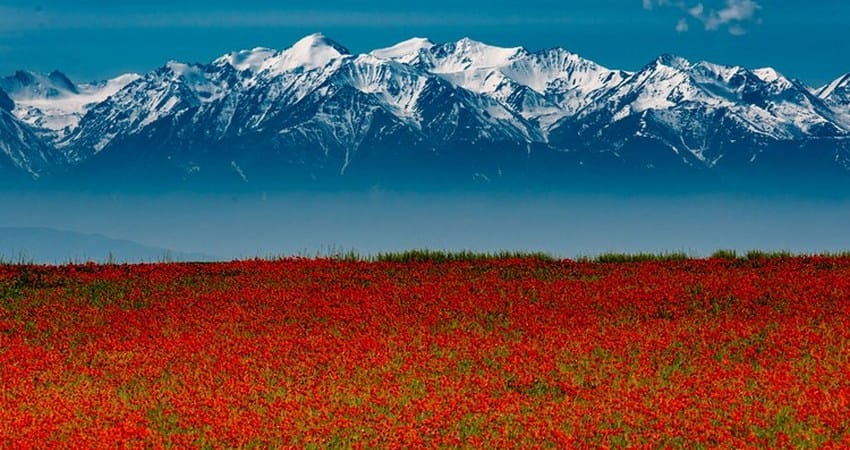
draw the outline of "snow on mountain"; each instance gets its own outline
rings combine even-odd
[[[97,105],[74,132],[58,145],[62,148],[67,149],[74,160],[82,160],[103,150],[114,142],[143,134],[147,128],[161,121],[171,125],[160,124],[156,127],[169,126],[190,127],[202,131],[206,139],[222,139],[226,135],[238,136],[262,129],[315,89],[336,70],[325,66],[334,62],[337,66],[348,51],[318,33],[301,39],[291,47],[282,51],[260,48],[229,53],[208,64],[189,64],[171,61],[159,69],[147,74],[109,99]]]
[[[169,61],[164,68],[162,81],[183,87],[190,93],[189,103],[209,103],[220,99],[228,93],[229,86],[221,78],[219,73],[210,71],[209,67],[196,64],[187,64],[174,61]],[[143,123],[148,123],[157,117],[149,115]],[[165,104],[177,99],[173,97],[168,99]],[[166,107],[164,111],[168,112],[170,107]]]
[[[267,70],[274,74],[279,74],[297,69],[304,70],[314,69],[323,67],[334,60],[350,54],[346,48],[321,34],[317,33],[305,37],[298,41],[289,48],[269,58],[263,64],[260,70]]]
[[[435,44],[427,38],[412,38],[389,47],[375,50],[369,53],[373,56],[383,59],[391,59],[403,63],[408,64],[423,50],[430,50]]]
[[[229,53],[215,60],[212,64],[219,66],[227,64],[239,71],[249,71],[253,73],[268,71],[267,76],[273,76],[295,70],[309,70],[323,67],[334,60],[349,55],[349,51],[341,45],[331,40],[319,32],[305,37],[298,41],[289,48],[282,51],[259,47],[251,50],[243,50]]]
[[[817,95],[821,98],[826,100],[838,96],[842,96],[845,100],[850,93],[850,73],[847,73],[818,90]]]
[[[417,50],[415,57],[411,59],[411,63],[431,73],[437,74],[457,86],[477,93],[488,94],[495,94],[509,79],[499,70],[509,65],[513,59],[526,52],[520,47],[510,48],[496,47],[465,38],[456,42],[443,44],[430,47],[425,51]]]
[[[811,136],[818,137],[850,134],[850,122],[840,115],[806,86],[797,80],[790,79],[772,69],[766,69],[769,75],[765,75],[765,68],[753,71],[766,83],[763,91],[766,104],[765,109],[788,128],[805,136]]]
[[[840,139],[848,134],[844,124],[836,114],[799,82],[788,79],[772,69],[749,70],[741,67],[719,65],[706,62],[693,63],[681,57],[663,55],[612,89],[606,91],[571,118],[560,121],[553,127],[552,140],[555,145],[610,151],[617,155],[628,154],[632,161],[647,167],[657,167],[662,160],[694,167],[715,168],[719,165],[738,168],[753,164],[763,152],[784,142],[804,142],[809,139]],[[836,154],[835,161],[844,160]]]
[[[13,178],[17,175],[31,179],[38,179],[64,163],[61,154],[45,142],[26,124],[21,122],[11,113],[4,109],[0,109],[0,175],[0,182],[5,182],[8,178]]]
[[[817,91],[816,95],[825,102],[842,116],[844,122],[850,126],[850,72],[828,84]]]
[[[787,87],[790,87],[791,83],[782,75],[773,68],[760,68],[752,70],[752,73],[758,77],[758,78],[767,83],[780,82]]]
[[[710,107],[726,107],[734,105],[740,95],[736,91],[744,88],[746,82],[743,78],[737,82],[738,86],[731,86],[730,82],[737,76],[746,77],[746,72],[739,68],[729,68],[708,64],[693,64],[682,58],[669,55],[664,55],[626,80],[603,97],[609,108],[615,108],[614,116],[615,120],[651,109],[656,110],[672,108],[687,102],[698,102]]]
[[[717,112],[727,115],[734,121],[754,133],[766,135],[780,139],[789,139],[824,133],[840,134],[844,131],[834,123],[834,114],[803,86],[786,78],[772,69],[763,69],[752,71],[739,67],[723,66],[706,62],[692,63],[682,58],[669,55],[664,55],[601,97],[599,102],[581,112],[581,117],[593,114],[602,109],[611,113],[611,120],[615,122],[648,110],[663,111],[699,108],[705,112],[707,126],[713,122],[707,117]],[[680,125],[671,121],[668,126],[678,129]]]
[[[425,47],[413,47],[411,52],[406,55],[400,52],[395,52],[394,59],[406,61],[423,70],[441,77],[456,86],[475,93],[487,95],[503,103],[523,87],[511,80],[501,72],[501,68],[509,65],[513,58],[525,52],[520,48],[504,48],[492,46],[465,38],[457,42]],[[536,103],[547,103],[541,99]]]
[[[13,97],[22,100],[60,97],[78,93],[77,86],[62,73],[58,71],[54,71],[48,74],[42,74],[25,71],[18,71],[13,75],[0,79],[0,87]]]
[[[397,116],[404,119],[409,119],[410,123],[419,125],[418,109],[418,102],[429,78],[427,74],[415,70],[407,66],[370,55],[361,55],[344,66],[344,83],[349,84],[360,92],[378,97]]]
[[[278,52],[275,50],[262,47],[258,47],[251,50],[242,50],[229,53],[215,60],[213,63],[217,65],[227,64],[240,71],[248,70],[252,72],[257,72],[263,67],[266,61]]]
[[[106,99],[90,108],[77,127],[58,144],[59,148],[68,150],[70,159],[78,161],[102,150],[117,137],[133,135],[158,120],[175,116],[200,105],[217,102],[227,96],[239,81],[238,71],[229,65],[225,68],[169,61],[166,65],[135,80]]]
[[[213,146],[217,142],[232,139],[264,139],[276,141],[269,149],[286,146],[290,148],[321,149],[327,156],[336,151],[342,172],[361,145],[375,145],[387,139],[430,142],[433,147],[446,142],[509,142],[523,147],[529,142],[543,139],[535,127],[505,105],[489,97],[458,88],[444,79],[416,66],[373,54],[351,55],[340,45],[317,33],[302,39],[284,51],[261,49],[227,54],[206,65],[191,65],[174,62],[144,77],[93,109],[71,136],[60,144],[77,161],[131,138],[160,133],[167,126],[174,143],[186,138],[188,146]],[[414,47],[428,49],[422,40],[413,45],[403,45],[392,52],[377,52],[384,56]],[[250,164],[238,163],[243,176],[250,176]]]
[[[437,106],[452,110],[456,108],[466,108],[480,113],[476,120],[483,131],[500,129],[515,139],[530,140],[537,138],[532,128],[520,117],[506,106],[485,96],[470,94],[449,87],[445,80],[430,73],[395,61],[383,59],[372,54],[359,56],[343,65],[340,70],[342,77],[333,79],[336,84],[349,84],[360,92],[377,98],[380,105],[388,105],[388,112],[418,129],[427,131],[428,125],[424,112]],[[445,97],[430,97],[424,94],[429,89],[445,92]],[[480,138],[492,138],[493,134],[481,133]]]
[[[430,52],[422,55],[422,63],[428,66],[431,72],[441,74],[454,74],[482,69],[491,69],[506,66],[516,57],[526,51],[520,47],[505,48],[490,45],[467,38],[463,38],[457,42],[444,44],[430,48]]]
[[[173,61],[145,75],[126,75],[106,82],[76,85],[58,71],[45,75],[22,72],[0,80],[0,91],[9,92],[9,102],[0,98],[0,110],[13,108],[3,116],[2,136],[7,163],[36,175],[47,162],[60,160],[45,149],[56,148],[75,166],[92,161],[131,167],[142,163],[192,177],[205,173],[245,182],[290,169],[289,175],[346,174],[370,166],[381,167],[439,160],[456,170],[473,172],[488,178],[515,164],[526,164],[522,158],[559,158],[564,154],[611,154],[615,160],[642,167],[699,167],[711,169],[731,164],[755,164],[777,143],[801,147],[814,140],[835,164],[850,167],[842,146],[829,143],[850,141],[850,74],[816,91],[770,68],[754,69],[691,61],[665,54],[635,73],[612,70],[560,48],[532,52],[520,47],[498,47],[467,39],[441,44],[419,37],[357,56],[322,34],[312,34],[283,50],[259,48],[228,53],[207,64],[189,64]]]
[[[514,61],[502,71],[506,76],[522,85],[529,87],[557,105],[561,112],[550,115],[540,122],[545,127],[564,116],[572,116],[602,93],[621,83],[630,74],[622,71],[610,70],[575,54],[562,49],[551,49],[529,54],[525,57]]]
[[[140,77],[135,74],[126,74],[106,81],[76,85],[60,72],[54,71],[47,75],[20,71],[14,75],[0,80],[0,87],[8,91],[16,106],[14,113],[19,119],[32,126],[46,131],[45,135],[49,136],[52,140],[58,141],[75,128],[90,107],[103,101]]]
[[[520,47],[502,48],[464,38],[457,42],[430,46],[401,45],[391,48],[390,57],[400,61],[407,61],[448,80],[459,87],[494,98],[528,119],[538,121],[544,134],[550,125],[559,119],[573,114],[591,100],[597,92],[614,86],[622,81],[628,73],[610,70],[562,49],[552,49],[532,53]]]
[[[523,58],[514,60],[503,72],[512,79],[541,93],[561,94],[568,90],[574,91],[579,95],[586,95],[598,90],[611,87],[621,82],[629,74],[622,71],[610,70],[575,54],[562,49],[557,48],[528,54]]]

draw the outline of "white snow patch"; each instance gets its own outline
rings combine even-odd
[[[752,72],[763,81],[770,83],[778,80],[784,78],[779,72],[772,68],[762,68],[753,70]]]
[[[248,70],[252,72],[256,72],[260,70],[268,59],[275,55],[278,51],[271,49],[262,47],[258,47],[251,50],[243,50],[232,52],[217,59],[213,62],[219,65],[224,64],[228,64],[236,69],[240,71]]]
[[[452,73],[466,71],[472,69],[494,68],[504,66],[510,63],[511,59],[524,51],[521,47],[506,48],[488,45],[468,38],[464,38],[457,42],[453,53],[446,57],[435,61],[436,63],[431,71],[434,73]]]
[[[112,96],[127,85],[140,78],[140,74],[127,74],[102,82],[84,84],[77,86],[78,93],[64,90],[53,96],[42,96],[34,95],[30,92],[24,92],[9,96],[15,101],[16,107],[13,112],[19,119],[32,126],[49,130],[56,132],[59,139],[76,127],[81,119],[90,108]]]
[[[398,117],[410,119],[418,126],[416,107],[420,97],[425,88],[428,78],[421,73],[395,62],[379,58],[372,55],[360,55],[349,66],[352,86],[362,92],[379,96],[385,105],[391,106]]]
[[[432,48],[435,44],[427,38],[422,38],[417,37],[403,41],[390,47],[374,50],[369,53],[377,58],[398,60],[406,63],[411,61],[421,50]]]
[[[304,37],[288,49],[265,60],[262,66],[262,70],[268,70],[274,74],[284,73],[298,68],[311,69],[323,67],[332,61],[347,55],[347,50],[321,34],[317,33]]]
[[[833,95],[836,91],[842,88],[850,87],[850,73],[849,73],[842,76],[823,87],[817,91],[817,96],[822,99],[826,99]]]

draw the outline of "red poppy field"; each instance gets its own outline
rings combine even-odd
[[[54,447],[390,447],[850,447],[850,257],[795,257],[603,263],[518,258],[439,262],[369,262],[314,259],[197,264],[0,266],[0,445],[5,448]]]

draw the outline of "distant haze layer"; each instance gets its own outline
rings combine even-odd
[[[149,247],[170,249],[176,253],[212,255],[226,259],[294,255],[312,256],[352,250],[365,254],[420,248],[487,251],[504,250],[542,251],[566,258],[605,252],[680,251],[704,256],[718,249],[757,249],[802,252],[838,251],[850,249],[850,238],[845,227],[850,221],[850,202],[777,197],[686,196],[674,197],[455,195],[415,195],[377,192],[356,194],[296,194],[229,196],[172,195],[159,197],[25,194],[0,194],[0,227],[45,227],[128,240]],[[51,255],[61,262],[63,255]]]

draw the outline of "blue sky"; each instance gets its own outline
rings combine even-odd
[[[491,0],[407,2],[380,0],[304,2],[265,1],[239,2],[215,0],[76,1],[36,0],[0,0],[0,75],[22,68],[40,71],[62,70],[78,81],[107,78],[127,71],[146,72],[172,59],[189,62],[205,62],[231,50],[261,46],[283,49],[305,34],[320,31],[358,53],[385,46],[416,35],[440,42],[467,37],[498,45],[522,45],[530,49],[562,46],[612,68],[636,70],[661,53],[673,53],[692,59],[752,67],[773,66],[785,74],[819,86],[850,70],[850,0],[529,0],[524,2]]]

